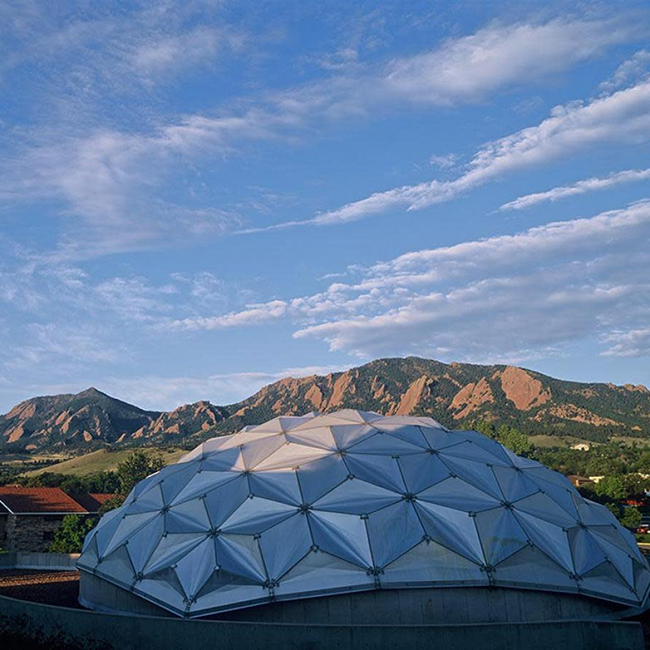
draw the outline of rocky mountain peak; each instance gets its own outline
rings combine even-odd
[[[217,406],[206,399],[183,405],[169,412],[150,412],[113,398],[93,386],[78,394],[39,397],[23,401],[0,419],[0,440],[12,448],[56,449],[60,447],[107,444],[128,445],[142,438],[167,444],[190,437],[203,438],[235,431],[248,424],[257,424],[279,415],[301,415],[311,411],[327,412],[347,408],[375,411],[385,415],[398,414],[428,415],[450,428],[468,428],[483,420],[516,426],[528,433],[563,434],[598,440],[615,433],[650,438],[650,393],[645,386],[570,382],[555,379],[524,368],[502,365],[446,364],[433,360],[410,357],[377,360],[356,368],[326,375],[283,379],[266,386],[249,398],[228,406]]]

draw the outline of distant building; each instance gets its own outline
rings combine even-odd
[[[88,514],[97,514],[102,506],[109,500],[115,496],[114,494],[94,493],[90,493],[86,494],[74,494],[74,500],[87,510]]]
[[[588,443],[576,443],[570,446],[571,450],[589,451],[591,447]]]
[[[575,487],[580,487],[587,484],[594,482],[588,477],[577,475],[568,475],[567,477],[570,481]]]
[[[96,514],[103,503],[114,495],[106,494],[92,494],[82,495],[72,498],[59,488],[47,488],[39,487],[31,488],[19,486],[1,486],[0,491],[0,548],[9,551],[27,551],[38,552],[47,551],[54,538],[55,533],[65,516],[70,514],[87,515]]]

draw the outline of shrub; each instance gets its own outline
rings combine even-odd
[[[66,515],[61,525],[55,534],[54,540],[49,549],[50,552],[57,553],[80,553],[87,533],[96,525],[97,521],[96,517],[89,517],[81,515]]]

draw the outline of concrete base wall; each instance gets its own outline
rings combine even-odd
[[[443,588],[379,590],[278,602],[231,611],[211,616],[212,620],[312,624],[385,624],[398,625],[495,623],[500,622],[529,622],[571,619],[618,618],[617,614],[624,609],[616,604],[571,594],[502,588],[467,587],[461,588]],[[82,570],[80,585],[80,600],[86,606],[97,611],[162,616],[176,616],[134,594]]]
[[[76,563],[80,554],[39,553],[35,552],[10,552],[0,554],[0,570],[5,569],[29,569],[53,571],[71,571],[76,570]]]
[[[494,623],[499,622],[530,622],[569,619],[612,618],[611,613],[621,608],[606,602],[568,594],[498,588],[444,588],[381,590],[274,603],[219,614],[218,619],[249,621],[337,624],[392,624],[397,625]]]
[[[0,643],[3,628],[10,631],[18,629],[25,638],[25,648],[33,637],[45,640],[58,634],[66,640],[87,645],[102,643],[104,648],[148,650],[168,650],[180,648],[217,647],[221,650],[268,650],[278,648],[289,650],[395,650],[405,648],[457,650],[476,647],[482,650],[500,650],[504,648],[525,648],[529,650],[548,650],[569,647],[573,650],[643,650],[643,638],[640,624],[624,622],[576,621],[559,621],[536,623],[416,626],[386,626],[303,625],[189,620],[104,614],[31,603],[0,597]]]

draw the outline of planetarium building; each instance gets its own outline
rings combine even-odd
[[[119,509],[107,513],[88,536],[78,565],[81,571],[80,601],[87,607],[101,611],[269,621],[383,623],[386,618],[405,624],[488,620],[533,620],[552,610],[554,617],[613,616],[645,607],[650,581],[649,569],[634,540],[606,508],[582,498],[566,478],[532,460],[520,457],[475,431],[450,431],[427,417],[384,416],[346,409],[332,414],[277,418],[228,436],[208,440],[185,457],[139,483]]]

